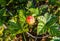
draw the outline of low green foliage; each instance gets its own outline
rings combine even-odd
[[[59,26],[60,26],[59,22],[60,18],[59,20],[60,12],[60,0],[0,0],[0,34],[2,35],[0,37],[3,39],[0,39],[1,41],[4,40],[9,41],[9,40],[13,40],[14,36],[15,38],[17,34],[29,32],[29,28],[31,27],[35,29],[34,30],[33,32],[37,32],[37,35],[41,35],[46,33],[47,32],[48,32],[50,36],[55,37],[53,36],[58,36],[59,38],[60,34],[60,31]],[[26,17],[28,16],[33,16],[35,18],[35,22],[34,25],[29,25],[26,21]],[[3,28],[3,31],[1,31],[2,30]],[[9,39],[8,38],[9,36]]]

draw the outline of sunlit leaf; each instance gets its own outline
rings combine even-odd
[[[30,8],[29,10],[31,15],[34,16],[35,16],[39,15],[39,11],[38,8]]]

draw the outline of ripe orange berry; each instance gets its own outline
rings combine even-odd
[[[30,25],[33,25],[35,22],[35,18],[33,16],[29,16],[26,18],[26,22]]]

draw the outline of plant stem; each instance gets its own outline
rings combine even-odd
[[[23,32],[24,41],[26,41],[26,39],[24,34]]]

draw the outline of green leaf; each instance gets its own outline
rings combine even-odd
[[[38,8],[30,8],[29,10],[31,15],[34,16],[35,16],[39,15],[39,11]]]
[[[51,19],[50,17],[46,24],[47,28],[48,27],[52,25],[57,22],[57,17],[55,16],[51,16]]]
[[[19,17],[20,23],[24,24],[25,22],[25,18],[24,13],[25,15],[24,10],[19,10]]]
[[[54,5],[55,5],[55,4],[57,0],[49,0],[49,4]]]
[[[52,16],[47,12],[44,14],[44,16],[46,19],[47,20]]]
[[[56,5],[59,6],[60,6],[60,1],[56,1]]]
[[[27,6],[27,8],[30,8],[32,5],[32,1],[28,1]]]
[[[39,15],[44,14],[46,11],[48,7],[48,5],[41,5],[39,9]]]
[[[3,38],[0,38],[0,41],[3,41]]]
[[[0,0],[0,4],[4,6],[5,4],[6,6],[6,0]]]
[[[37,18],[38,22],[43,22],[45,25],[46,21],[46,18],[43,16],[38,16]]]
[[[60,41],[60,37],[52,37],[52,40],[50,41]]]
[[[43,33],[44,32],[44,28],[46,27],[44,27],[46,23],[46,20],[44,16],[39,16],[38,19],[38,23],[39,21],[37,28],[37,33],[38,35]]]
[[[3,16],[4,12],[5,12],[5,8],[1,8],[3,9],[0,9],[0,17]]]
[[[7,0],[9,1],[7,5],[8,5],[14,1],[12,0]]]
[[[51,26],[49,29],[51,30],[49,32],[51,36],[58,36],[59,38],[60,34],[60,31],[58,30],[59,26],[57,25],[53,25],[55,26]]]
[[[3,23],[0,19],[0,26],[4,25],[3,24]]]
[[[56,30],[58,29],[51,28],[50,31],[51,36],[58,36],[59,38],[60,34],[60,31]]]
[[[13,22],[9,22],[8,29],[11,33],[16,33],[20,28],[18,24]]]

